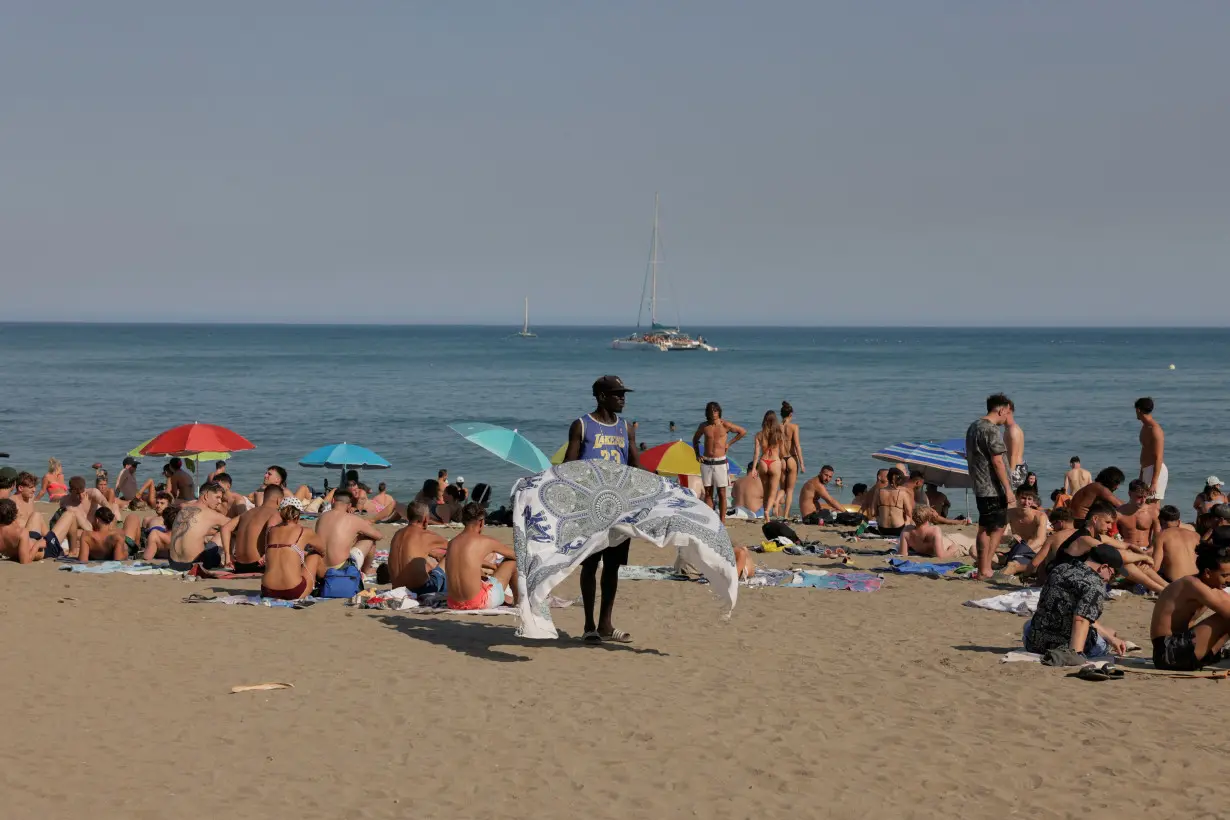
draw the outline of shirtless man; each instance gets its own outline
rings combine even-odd
[[[123,533],[116,525],[116,516],[109,507],[101,507],[93,514],[93,531],[78,530],[70,536],[70,540],[79,559],[83,561],[94,560],[111,560],[120,561],[129,559],[129,552]]]
[[[718,402],[709,402],[705,408],[705,422],[699,425],[694,434],[692,444],[701,465],[701,477],[704,488],[703,500],[717,510],[721,523],[725,525],[727,510],[727,490],[729,486],[728,455],[729,448],[747,435],[745,429],[722,418],[722,408]]]
[[[207,569],[217,569],[230,561],[230,538],[239,519],[231,519],[221,512],[223,493],[221,486],[214,482],[208,482],[202,486],[198,500],[182,504],[172,528],[169,549],[169,560],[171,569],[182,572],[190,569],[193,564],[200,563]]]
[[[480,506],[472,501],[463,508],[461,518],[464,527],[463,532],[449,542],[445,559],[448,608],[456,610],[472,610],[496,608],[505,604],[507,591],[513,592],[515,601],[515,582],[516,564],[513,549],[482,533],[487,512]],[[493,551],[505,559],[492,575],[485,575],[484,560]]]
[[[1125,478],[1124,472],[1113,466],[1101,470],[1091,483],[1082,488],[1069,500],[1067,507],[1072,513],[1076,528],[1081,528],[1092,504],[1100,501],[1118,507],[1123,503],[1114,494]]]
[[[1070,460],[1070,470],[1065,474],[1063,492],[1070,497],[1074,495],[1079,490],[1090,483],[1092,479],[1090,473],[1081,466],[1081,462],[1078,456],[1073,456]]]
[[[1150,628],[1154,664],[1158,669],[1178,671],[1193,671],[1221,660],[1223,647],[1230,632],[1230,596],[1223,591],[1230,580],[1230,530],[1219,529],[1211,543],[1199,545],[1196,552],[1197,573],[1179,578],[1162,591],[1155,604]],[[1197,623],[1197,619],[1207,609],[1213,613]]]
[[[1160,424],[1153,419],[1154,401],[1148,397],[1142,397],[1135,402],[1136,419],[1141,422],[1139,441],[1141,446],[1140,461],[1140,479],[1148,484],[1149,498],[1160,501],[1164,499],[1168,481],[1168,472],[1163,460],[1164,450],[1164,434]]]
[[[1196,550],[1201,540],[1200,534],[1182,527],[1180,510],[1172,504],[1161,507],[1158,516],[1159,529],[1153,536],[1151,558],[1155,569],[1163,578],[1173,582],[1185,576],[1197,574],[1196,561]]]
[[[1153,592],[1160,592],[1168,583],[1154,571],[1151,558],[1137,548],[1130,548],[1109,537],[1108,533],[1117,516],[1116,507],[1104,501],[1094,501],[1088,512],[1083,529],[1078,527],[1056,551],[1054,559],[1049,565],[1050,570],[1057,564],[1078,560],[1094,546],[1104,543],[1114,547],[1120,551],[1124,565],[1119,574]]]
[[[238,517],[232,539],[234,568],[235,573],[255,573],[264,571],[264,555],[268,528],[282,524],[279,505],[284,496],[284,489],[279,485],[268,485],[262,490],[262,504],[246,511]]]
[[[257,506],[263,506],[263,492],[266,487],[271,486],[278,486],[286,490],[287,472],[284,468],[277,465],[271,465],[264,473],[262,486],[247,497]]]
[[[804,519],[815,514],[822,508],[826,508],[840,514],[845,511],[844,506],[829,493],[827,486],[832,479],[835,471],[831,465],[823,465],[816,477],[807,480],[803,485],[800,491],[800,511]]]
[[[373,546],[384,537],[371,523],[354,513],[354,499],[349,490],[335,491],[332,509],[320,515],[315,530],[325,544],[324,559],[318,572],[321,578],[328,569],[340,569],[349,560],[353,560],[363,573],[370,573],[373,560]]]
[[[18,506],[12,498],[1,498],[0,503],[0,554],[23,565],[48,558],[61,557],[64,553],[57,539],[53,545],[49,539],[45,541],[41,535],[30,531],[27,524],[20,520]],[[63,525],[66,529],[75,523],[75,516],[66,516]],[[69,536],[66,531],[65,544]],[[41,537],[34,538],[36,534]]]
[[[164,522],[163,513],[171,506],[173,499],[167,492],[158,492],[154,498],[153,512],[149,515],[129,514],[123,521],[123,534],[131,555],[141,551],[143,559],[148,560],[158,556],[159,547],[164,554],[169,543],[169,531]],[[161,537],[154,539],[159,542],[151,548],[149,544],[150,537],[156,534]]]
[[[925,487],[928,505],[935,509],[941,517],[947,517],[951,507],[951,503],[947,496],[939,490],[936,484],[927,483]]]
[[[1118,532],[1128,546],[1140,552],[1148,554],[1155,535],[1160,532],[1159,509],[1157,503],[1147,502],[1149,488],[1143,481],[1136,479],[1129,483],[1129,502],[1119,507],[1117,521]]]
[[[230,475],[224,471],[215,475],[214,482],[222,486],[223,494],[223,508],[228,517],[237,517],[253,508],[253,504],[244,496],[233,491],[233,481]]]
[[[1028,466],[1024,458],[1024,434],[1022,428],[1015,422],[1014,407],[1007,416],[1003,437],[1006,450],[1006,455],[1009,477],[1014,491],[1023,485],[1029,471]]]
[[[1004,557],[1003,567],[1000,572],[1004,575],[1011,576],[1023,573],[1031,567],[1035,558],[1047,540],[1048,530],[1048,517],[1040,508],[1040,501],[1035,490],[1023,487],[1016,492],[1017,506],[1008,510],[1008,521],[1016,540]]]
[[[744,476],[733,482],[733,499],[736,511],[751,518],[758,518],[763,515],[764,497],[763,483],[756,472],[754,463],[749,463]]]
[[[167,490],[174,498],[181,502],[196,500],[196,486],[192,475],[184,468],[182,460],[177,457],[171,459],[167,466],[170,468],[168,475]]]
[[[424,503],[411,503],[406,512],[409,523],[395,534],[391,541],[388,563],[389,583],[394,587],[404,587],[416,595],[435,594],[447,592],[445,567],[441,564],[446,558],[449,546],[446,539],[428,529],[429,511]]]
[[[958,533],[947,537],[935,522],[938,515],[935,509],[929,506],[916,506],[912,513],[912,524],[905,527],[901,534],[899,552],[900,556],[905,557],[912,553],[946,561],[967,559],[975,554],[975,541],[967,535]]]

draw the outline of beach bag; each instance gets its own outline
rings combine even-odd
[[[837,519],[837,513],[831,510],[819,510],[802,518],[802,523],[806,525],[812,525],[833,524]]]
[[[325,598],[351,598],[358,594],[363,588],[362,575],[359,568],[350,559],[340,569],[328,569],[318,585],[316,597]]]
[[[766,539],[773,540],[784,537],[797,544],[802,540],[793,529],[782,522],[771,522],[765,523],[762,527],[762,532]]]
[[[470,500],[485,508],[491,499],[492,491],[489,485],[485,483],[480,483],[475,485],[471,493]]]
[[[862,514],[854,512],[844,512],[836,514],[834,523],[843,526],[858,526],[866,520]]]

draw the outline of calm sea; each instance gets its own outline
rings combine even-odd
[[[598,375],[617,373],[632,389],[625,415],[639,421],[639,438],[650,445],[668,440],[670,420],[688,441],[709,400],[721,402],[728,420],[756,429],[764,412],[787,398],[795,407],[809,473],[830,462],[849,487],[875,475],[874,450],[902,440],[940,440],[962,436],[990,392],[1003,391],[1013,397],[1026,438],[1026,458],[1046,491],[1060,485],[1069,456],[1079,455],[1091,472],[1113,463],[1134,477],[1139,449],[1132,401],[1150,394],[1164,429],[1171,482],[1167,499],[1186,512],[1208,473],[1227,478],[1226,367],[1230,330],[890,329],[690,328],[721,348],[720,353],[647,353],[610,351],[609,340],[627,328],[537,328],[538,339],[512,338],[514,328],[466,327],[99,325],[3,324],[9,354],[1,359],[0,449],[11,454],[7,463],[40,474],[49,455],[63,460],[67,474],[91,475],[89,464],[102,460],[115,475],[125,452],[164,429],[193,420],[226,425],[257,443],[258,450],[235,455],[230,467],[239,488],[250,492],[269,463],[288,467],[292,481],[319,486],[326,473],[296,466],[299,458],[322,444],[344,441],[362,444],[385,456],[394,468],[366,476],[372,484],[384,479],[398,498],[408,496],[444,466],[470,483],[489,481],[500,498],[522,472],[458,437],[446,425],[459,421],[484,421],[517,428],[549,455],[564,442],[570,421],[592,408],[590,385]],[[741,464],[751,460],[750,438],[733,451]],[[158,475],[153,458],[142,465],[141,475]]]

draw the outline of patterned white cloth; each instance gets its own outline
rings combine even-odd
[[[659,547],[675,546],[683,559],[701,571],[722,606],[724,617],[728,617],[736,602],[738,585],[732,544],[716,513],[691,493],[652,473],[605,461],[575,461],[556,466],[539,475],[520,480],[514,488],[514,549],[516,554],[520,625],[518,635],[531,639],[553,639],[558,637],[547,604],[551,591],[590,555],[635,536]]]

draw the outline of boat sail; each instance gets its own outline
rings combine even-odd
[[[613,340],[612,349],[657,352],[703,350],[713,351],[717,349],[705,343],[703,339],[693,339],[675,326],[668,326],[658,321],[657,307],[658,269],[660,261],[659,222],[659,195],[655,194],[654,216],[649,263],[642,291],[641,306],[638,312],[637,333]],[[641,319],[643,314],[646,286],[649,291],[650,317],[650,328],[648,332],[641,331]]]
[[[524,317],[523,326],[520,332],[514,335],[523,338],[537,338],[536,334],[529,330],[528,317],[528,297],[525,297],[524,310]]]

